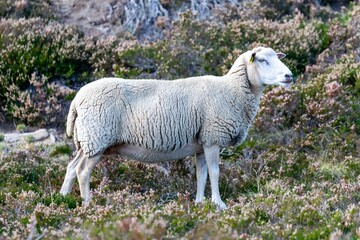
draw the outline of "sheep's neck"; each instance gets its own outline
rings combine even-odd
[[[258,104],[259,102],[260,104],[260,99],[265,86],[251,83],[249,79],[245,61],[243,56],[239,58],[234,65],[227,74],[226,77],[235,80],[235,85],[239,85],[237,84],[240,83],[244,84],[248,87],[249,87],[255,98]],[[245,79],[246,83],[242,83]]]
[[[260,103],[260,99],[263,91],[264,90],[264,86],[259,86],[251,83],[249,79],[247,73],[245,65],[243,69],[235,71],[230,71],[227,75],[228,78],[231,79],[233,87],[236,89],[237,88],[241,89],[243,86],[248,87],[251,91],[257,103]]]
[[[263,84],[254,83],[249,80],[249,76],[247,70],[246,71],[246,78],[250,89],[258,103],[260,103],[260,99],[263,91],[265,87]]]
[[[264,86],[258,86],[251,84],[250,83],[250,87],[251,91],[255,97],[255,99],[258,101],[256,102],[260,102],[260,99],[262,95],[263,89],[264,91]]]

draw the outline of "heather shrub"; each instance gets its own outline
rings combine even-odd
[[[249,16],[253,14],[258,18],[269,19],[274,20],[278,20],[287,15],[291,15],[295,7],[296,2],[291,1],[287,0],[277,0],[271,1],[259,0],[255,0],[245,4],[245,8],[252,13],[247,15],[249,15]]]
[[[152,222],[143,223],[134,217],[130,218],[125,218],[121,220],[116,221],[113,226],[108,224],[103,231],[102,229],[101,235],[105,238],[113,238],[120,235],[124,238],[129,239],[162,239],[164,235],[165,231],[166,221],[156,220]],[[99,233],[97,228],[91,235],[98,238]],[[147,227],[152,225],[152,228]]]
[[[158,43],[157,67],[157,72],[160,77],[171,79],[190,76],[196,76],[216,73],[216,70],[209,66],[213,66],[219,63],[218,59],[224,56],[222,53],[217,57],[210,60],[211,64],[207,62],[207,54],[208,50],[215,46],[215,41],[221,42],[221,39],[216,39],[216,33],[219,29],[219,26],[211,25],[209,23],[198,21],[191,12],[185,12],[175,24],[174,22],[174,27],[171,31],[170,36],[166,41]]]
[[[174,24],[174,28],[169,35],[170,37],[166,39],[158,41],[154,43],[142,44],[137,43],[127,48],[123,48],[119,53],[119,60],[114,66],[114,75],[120,77],[128,78],[141,77],[152,77],[170,79],[205,74],[201,64],[204,63],[203,56],[204,44],[208,45],[209,37],[207,32],[200,30],[208,25],[195,19],[191,12],[187,12],[183,14],[178,22]],[[192,40],[188,37],[192,35]]]
[[[323,1],[303,0],[299,1],[281,0],[274,0],[270,1],[262,0],[255,0],[243,4],[243,9],[239,10],[239,17],[242,19],[257,19],[261,18],[276,21],[281,20],[285,20],[291,18],[294,14],[299,13],[303,14],[307,19],[314,18],[318,18],[326,21],[327,20],[333,18],[337,15],[337,12],[331,10],[334,9],[339,9],[342,5],[347,5],[352,1]]]
[[[48,23],[38,18],[37,19],[3,20],[0,23],[0,48],[2,49],[0,60],[0,103],[2,110],[10,116],[28,123],[34,123],[40,118],[47,118],[39,124],[52,122],[53,118],[52,114],[48,117],[42,113],[50,111],[57,112],[59,109],[57,101],[68,93],[58,92],[58,88],[50,81],[57,78],[70,79],[76,75],[84,71],[88,71],[87,56],[84,45],[78,32],[72,27],[66,26],[53,22]],[[50,102],[48,107],[46,101]]]
[[[116,37],[109,37],[101,39],[93,40],[87,39],[86,50],[92,53],[88,60],[92,67],[94,76],[97,78],[105,77],[113,75],[115,76],[122,77],[122,73],[119,73],[120,69],[125,66],[131,68],[131,56],[132,48],[136,47],[140,48],[137,41],[130,34],[126,34]],[[126,50],[130,53],[126,56],[123,56],[120,54],[128,52]],[[127,77],[131,77],[131,75],[123,75]],[[135,66],[140,68],[142,66]],[[128,61],[130,62],[128,65]],[[136,56],[136,54],[133,55]]]
[[[330,41],[327,30],[328,26],[319,20],[313,19],[307,22],[301,14],[297,14],[295,17],[284,22],[275,22],[264,19],[261,19],[257,21],[252,20],[244,21],[234,21],[229,28],[231,36],[227,37],[233,41],[234,47],[249,48],[259,45],[263,45],[271,47],[277,51],[285,52],[287,56],[284,61],[292,71],[295,76],[304,72],[305,66],[315,62],[315,56],[329,45],[329,39]],[[224,64],[229,66],[236,56],[232,56]]]
[[[67,163],[55,158],[48,158],[48,151],[37,148],[18,150],[3,158],[0,170],[1,182],[0,209],[4,218],[0,220],[1,231],[11,236],[28,236],[31,232],[35,236],[45,236],[49,238],[72,238],[86,235],[92,238],[116,238],[120,235],[138,238],[190,238],[205,235],[230,239],[257,237],[268,238],[307,238],[326,239],[338,228],[340,234],[357,235],[356,229],[360,221],[356,204],[360,199],[357,189],[359,186],[357,178],[360,169],[359,158],[347,156],[344,162],[336,154],[337,148],[330,148],[327,156],[322,156],[310,151],[294,151],[298,145],[281,146],[281,142],[274,141],[275,136],[264,134],[252,135],[253,140],[249,139],[241,151],[221,161],[221,192],[226,198],[229,209],[220,212],[208,201],[198,205],[193,204],[194,192],[186,192],[195,190],[195,173],[192,161],[182,163],[153,165],[137,163],[132,161],[118,162],[113,158],[105,159],[96,167],[91,183],[93,201],[88,207],[81,206],[77,184],[73,194],[64,197],[56,193],[60,188]],[[165,199],[171,192],[176,196]],[[228,180],[227,186],[222,185]]]
[[[297,84],[289,90],[280,88],[274,88],[264,94],[257,119],[254,124],[257,130],[262,131],[268,129],[272,130],[282,128],[290,128],[294,126],[299,130],[309,133],[315,130],[331,128],[335,127],[342,131],[349,132],[353,131],[358,132],[358,121],[356,116],[359,114],[358,106],[359,102],[358,96],[359,92],[359,73],[358,46],[357,35],[354,29],[354,24],[360,20],[357,14],[359,8],[355,7],[353,11],[344,13],[346,17],[346,25],[341,19],[337,18],[328,23],[331,34],[331,46],[316,57],[316,64],[307,66],[303,75],[298,78],[299,85]],[[349,48],[349,53],[344,49]],[[352,43],[347,45],[348,41]]]
[[[218,21],[201,21],[189,12],[185,13],[163,39],[152,43],[141,43],[130,36],[96,39],[85,38],[74,29],[51,22],[60,31],[56,32],[48,30],[48,38],[41,33],[48,24],[38,19],[12,21],[21,27],[1,28],[0,43],[4,59],[0,59],[12,72],[6,73],[0,64],[1,89],[0,100],[4,111],[25,123],[19,129],[24,131],[29,122],[47,123],[63,118],[56,113],[65,107],[63,100],[71,100],[76,92],[63,86],[62,81],[76,88],[95,77],[116,76],[127,78],[175,78],[207,74],[225,74],[241,53],[257,45],[265,45],[288,54],[286,62],[297,76],[297,83],[288,89],[277,87],[268,87],[262,98],[259,112],[245,142],[238,147],[224,149],[221,154],[219,187],[221,195],[229,208],[219,212],[209,199],[211,195],[209,180],[205,191],[206,201],[201,204],[194,204],[196,189],[195,158],[165,163],[148,164],[125,160],[114,156],[105,157],[94,170],[91,179],[91,202],[86,207],[82,205],[77,181],[71,194],[63,197],[59,193],[73,146],[63,142],[49,146],[30,142],[13,147],[0,141],[0,238],[91,239],[195,239],[200,238],[223,239],[358,239],[360,235],[360,177],[360,151],[359,38],[358,29],[360,18],[358,3],[337,13],[331,8],[337,8],[338,1],[293,1],[281,0],[271,1],[255,0],[220,16],[214,16]],[[35,28],[29,22],[44,24],[38,31],[41,41],[34,42],[25,29]],[[20,62],[28,62],[24,66],[10,61],[10,53]],[[175,1],[160,1],[170,7],[179,3]],[[3,19],[0,26],[16,26]],[[53,64],[39,59],[35,55],[56,62]],[[43,53],[38,49],[53,49],[57,49]],[[340,5],[349,3],[341,0]],[[49,68],[42,67],[46,62]]]
[[[302,104],[300,94],[296,91],[279,87],[276,87],[267,92],[263,95],[261,104],[258,115],[254,123],[254,128],[260,132],[266,130],[273,131],[279,128],[285,129],[291,127],[299,116],[299,110]]]
[[[17,18],[15,19],[24,18],[40,17],[43,18],[55,18],[55,13],[52,7],[52,2],[49,0],[20,0],[16,1],[0,1],[0,17],[3,18]]]
[[[356,106],[359,104],[358,99],[358,92],[356,85],[356,70],[353,68],[359,64],[341,64],[336,64],[329,69],[327,73],[321,74],[314,78],[305,86],[301,90],[302,97],[304,105],[299,108],[303,109],[302,114],[299,119],[300,128],[309,129],[308,127],[340,127],[340,130],[349,132],[353,130],[358,131],[356,115],[360,112]]]
[[[159,58],[158,47],[155,47],[151,44],[142,46],[137,44],[132,44],[128,47],[123,48],[117,53],[119,59],[113,66],[113,72],[114,76],[122,78],[154,78],[155,73],[157,78],[160,75],[156,73],[157,69],[156,60]]]
[[[345,114],[346,108],[343,104],[348,104],[347,100],[340,84],[336,81],[330,82],[326,84],[324,76],[314,79],[305,86],[297,85],[292,91],[277,87],[265,93],[260,108],[259,113],[255,121],[254,125],[259,132],[267,130],[271,130],[291,128],[295,126],[300,129],[311,131],[316,128],[321,127],[329,127],[336,118],[342,114]]]
[[[7,101],[4,110],[9,111],[14,118],[19,119],[27,123],[33,124],[35,123],[39,126],[55,122],[63,119],[63,115],[61,111],[64,106],[63,99],[74,91],[70,89],[62,87],[54,83],[48,83],[47,78],[43,76],[40,78],[33,74],[29,80],[29,85],[26,90],[22,90],[19,86],[14,83],[6,87],[7,92],[5,93],[6,101]]]
[[[256,20],[245,20],[241,19],[231,21],[225,25],[202,22],[195,17],[191,12],[185,12],[175,24],[167,39],[143,46],[135,45],[131,48],[120,51],[119,64],[115,65],[114,76],[127,77],[135,77],[143,74],[161,78],[172,79],[182,77],[209,74],[221,75],[226,73],[238,56],[243,52],[255,46],[260,45],[268,46],[288,54],[285,62],[296,75],[303,73],[307,64],[315,63],[315,56],[327,47],[331,41],[328,32],[328,25],[320,19],[314,19],[308,20],[300,13],[290,19],[280,22],[263,19]]]
[[[9,155],[5,156],[1,159],[1,170],[0,168],[1,188],[6,192],[16,194],[20,193],[23,191],[33,191],[38,193],[42,188],[47,188],[58,187],[60,183],[59,178],[61,173],[65,170],[59,163],[51,163],[42,158],[39,149],[36,148],[28,154],[22,151],[13,152]],[[52,165],[52,170],[48,170],[49,164]],[[18,159],[20,161],[14,161],[14,159]],[[59,183],[56,183],[57,180]]]
[[[99,164],[93,174],[94,176],[93,186],[109,191],[123,190],[128,186],[134,186],[143,192],[152,190],[157,192],[158,196],[157,199],[159,203],[168,201],[175,198],[178,192],[190,191],[190,189],[195,189],[196,179],[195,180],[193,161],[189,159],[184,161],[176,161],[171,164],[169,163],[163,163],[149,164],[133,161],[129,161],[114,157],[105,157]],[[195,197],[195,191],[191,191],[190,194]],[[162,186],[160,188],[156,186]]]

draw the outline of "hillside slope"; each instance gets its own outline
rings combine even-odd
[[[0,79],[0,131],[4,132],[11,123],[21,133],[28,129],[54,126],[58,129],[49,131],[54,137],[43,142],[34,142],[35,138],[25,133],[22,142],[12,143],[6,142],[7,134],[0,133],[0,239],[55,239],[59,238],[120,239],[360,239],[360,233],[360,23],[360,5],[358,1],[321,1],[255,0],[234,8],[238,2],[205,1],[204,14],[197,15],[184,9],[194,6],[192,1],[156,1],[93,1],[52,1],[29,0],[25,1],[0,1]],[[259,45],[268,46],[287,54],[284,63],[290,67],[298,81],[291,88],[271,87],[264,92],[259,112],[245,142],[240,147],[224,149],[221,154],[220,192],[229,209],[220,212],[208,201],[200,205],[194,205],[196,183],[194,158],[168,163],[144,164],[115,157],[104,158],[94,171],[91,179],[92,201],[89,206],[82,206],[77,183],[71,194],[65,197],[58,193],[66,171],[67,164],[74,154],[74,146],[71,139],[64,138],[65,117],[70,103],[79,88],[88,82],[106,76],[129,78],[175,78],[209,74],[221,75],[227,72],[235,60],[243,52]],[[126,3],[133,4],[133,17],[127,33],[123,32]],[[146,6],[151,2],[157,10],[139,14]],[[226,11],[210,13],[218,2]],[[207,185],[206,196],[211,196]],[[165,13],[169,20],[162,18]]]

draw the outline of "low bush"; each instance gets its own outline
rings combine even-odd
[[[0,47],[2,50],[0,54],[0,103],[2,110],[8,115],[29,124],[38,123],[39,118],[44,120],[39,122],[40,124],[53,122],[53,114],[59,111],[59,103],[67,93],[62,92],[50,81],[57,79],[70,79],[84,71],[88,71],[90,66],[87,62],[88,55],[85,50],[85,43],[75,28],[63,25],[53,22],[49,23],[39,18],[34,19],[6,20],[1,20],[0,25]]]
[[[0,1],[0,18],[13,18],[15,19],[24,18],[41,17],[47,19],[57,18],[53,7],[53,3],[49,0],[21,0],[17,1]]]
[[[210,74],[221,75],[226,73],[239,55],[250,48],[260,45],[267,46],[286,53],[285,63],[289,65],[296,77],[305,71],[305,66],[315,63],[316,56],[330,45],[329,25],[320,19],[305,19],[303,15],[299,13],[292,18],[285,21],[272,21],[264,19],[256,20],[233,20],[226,25],[205,23],[200,21],[190,12],[185,12],[174,25],[169,38],[144,46],[135,45],[131,48],[120,52],[120,61],[116,68],[115,75],[121,77],[134,77],[151,72],[153,77],[172,79],[183,77]]]

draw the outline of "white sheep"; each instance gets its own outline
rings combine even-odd
[[[196,167],[197,187],[196,202],[202,202],[204,198],[204,193],[208,169],[209,171],[212,195],[212,201],[221,209],[227,208],[220,196],[218,185],[219,171],[219,154],[221,149],[228,146],[239,145],[246,137],[249,127],[252,123],[259,108],[260,98],[265,86],[272,84],[284,86],[288,86],[293,80],[291,71],[279,60],[286,55],[282,53],[277,53],[270,48],[258,47],[241,55],[226,75],[221,77],[213,76],[207,76],[195,77],[170,81],[158,80],[127,80],[115,78],[106,78],[95,81],[81,88],[71,104],[67,122],[67,134],[74,137],[74,141],[78,152],[76,156],[68,165],[65,179],[60,192],[65,195],[70,192],[77,175],[81,194],[86,204],[90,199],[90,173],[103,154],[118,154],[136,160],[147,162],[169,161],[184,158],[191,155],[196,155]]]

